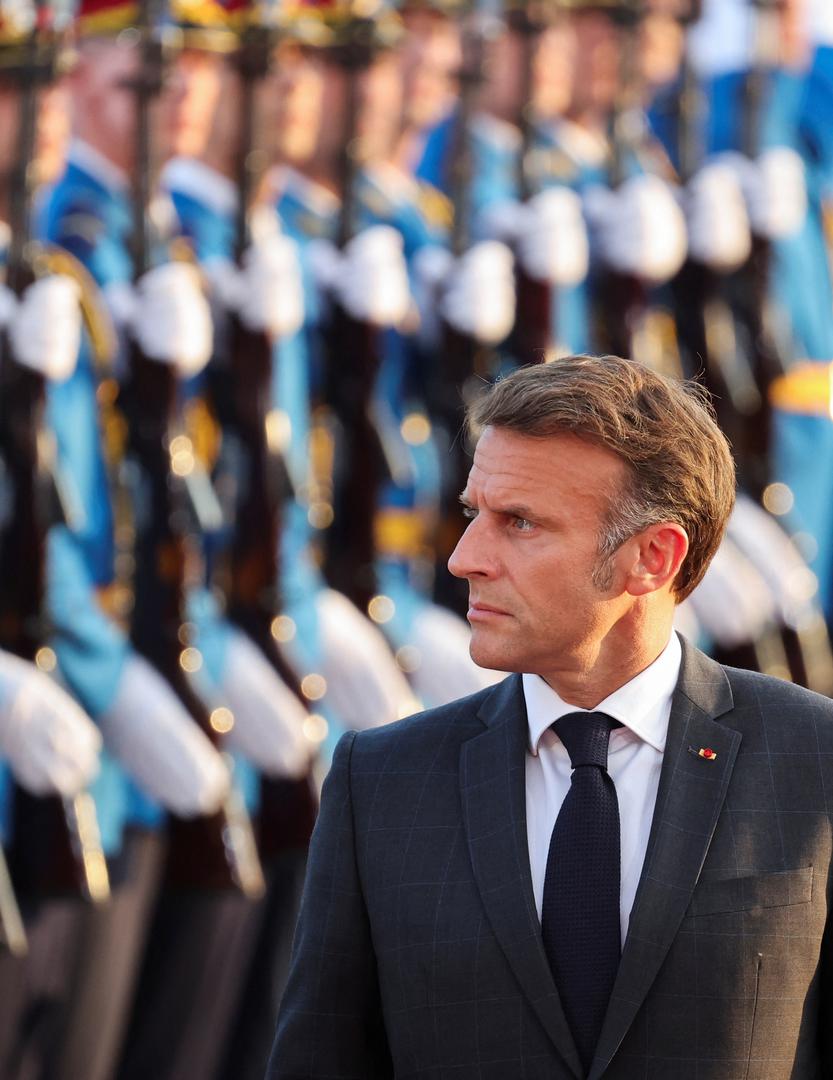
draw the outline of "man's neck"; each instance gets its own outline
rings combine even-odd
[[[238,163],[238,154],[237,149],[224,146],[215,145],[210,141],[200,159],[204,165],[232,182],[237,181]]]
[[[412,175],[421,159],[426,143],[426,134],[421,130],[407,127],[400,136],[387,162],[406,174]]]
[[[656,626],[641,628],[642,632],[629,636],[614,629],[597,648],[570,657],[569,662],[556,669],[539,673],[564,701],[583,709],[592,709],[651,665],[666,647],[673,631],[671,620],[659,622]]]
[[[342,177],[341,160],[336,160],[328,156],[316,155],[302,166],[298,166],[298,171],[314,183],[327,191],[340,200],[342,196],[343,179]]]

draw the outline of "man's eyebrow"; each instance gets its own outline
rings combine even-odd
[[[548,520],[543,518],[530,507],[523,504],[514,504],[497,509],[498,513],[508,516],[527,519],[542,520]],[[464,508],[471,509],[475,509],[474,505],[463,491],[458,497],[460,503]]]
[[[521,504],[509,505],[499,510],[499,512],[505,515],[521,518],[540,518],[540,514],[536,514],[531,507]]]

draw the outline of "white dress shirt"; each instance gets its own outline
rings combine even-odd
[[[564,714],[580,711],[604,712],[624,725],[611,733],[607,768],[617,790],[621,836],[621,889],[620,894],[621,938],[623,945],[644,860],[653,817],[673,695],[681,665],[681,647],[676,633],[672,633],[668,645],[651,665],[590,710],[582,710],[564,701],[540,676],[527,674],[522,676],[529,728],[529,747],[526,758],[526,804],[529,857],[536,908],[540,920],[547,859],[552,831],[559,811],[571,784],[572,771],[568,752],[550,726]]]

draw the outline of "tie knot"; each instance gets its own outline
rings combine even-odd
[[[603,712],[575,712],[564,715],[554,722],[551,726],[568,751],[573,769],[587,765],[593,765],[607,769],[609,737],[612,730],[623,725]]]

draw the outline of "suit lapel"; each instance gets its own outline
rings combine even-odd
[[[692,896],[723,805],[742,736],[738,732],[714,719],[732,709],[732,697],[727,677],[722,668],[683,641],[683,658],[680,677],[673,701],[654,817],[642,876],[633,907],[621,963],[589,1078],[598,1080],[609,1065],[643,1003],[667,955]],[[712,761],[697,755],[700,749],[711,749],[716,755]]]
[[[520,677],[514,676],[501,683],[482,705],[479,714],[487,729],[461,746],[460,779],[463,814],[474,875],[491,927],[522,989],[562,1058],[577,1078],[583,1076],[580,1060],[562,1008],[542,944],[540,927],[535,906],[529,864],[526,824],[525,780],[525,755],[527,743],[527,720]]]

